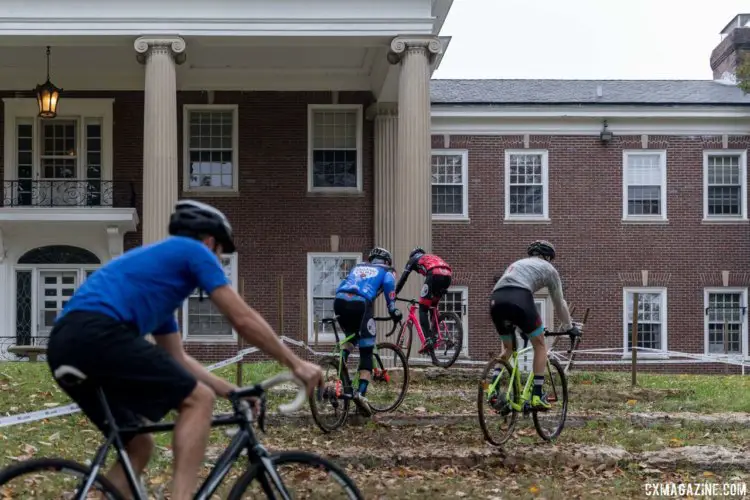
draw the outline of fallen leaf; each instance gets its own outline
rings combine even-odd
[[[632,406],[636,405],[637,401],[638,400],[632,399],[627,400],[627,402],[628,406]]]
[[[529,492],[533,494],[535,494],[539,493],[540,489],[536,485],[532,485],[529,489]]]

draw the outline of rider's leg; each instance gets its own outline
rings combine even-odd
[[[203,460],[209,434],[215,394],[207,385],[199,382],[191,394],[182,403],[179,408],[179,415],[176,422],[173,438],[174,462],[174,476],[172,490],[172,500],[187,500],[191,499],[198,480],[198,474],[200,466]]]
[[[148,434],[142,434],[133,436],[125,445],[126,451],[136,477],[140,477],[142,473],[149,461],[155,445],[152,435]],[[127,498],[133,498],[123,467],[118,459],[106,475],[107,479]]]
[[[363,396],[365,395],[370,381],[372,377],[374,345],[368,345],[364,346],[360,343],[359,354],[360,352],[359,373],[359,385],[358,392]]]
[[[543,408],[549,408],[550,404],[543,400],[543,387],[547,365],[547,348],[544,335],[544,327],[540,326],[535,331],[530,334],[532,344],[534,352],[533,366],[534,376],[534,383],[532,393],[532,406]]]

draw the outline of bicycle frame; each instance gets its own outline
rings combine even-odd
[[[211,428],[236,425],[241,429],[233,438],[228,446],[215,463],[208,477],[204,480],[194,498],[196,500],[207,500],[213,495],[228,473],[234,463],[239,459],[243,450],[247,450],[249,461],[263,464],[274,485],[286,498],[290,498],[270,461],[268,452],[258,440],[252,427],[253,417],[249,409],[244,416],[233,414],[218,415],[212,418]],[[103,406],[110,429],[104,444],[99,447],[91,466],[91,471],[86,482],[75,496],[76,500],[84,500],[105,462],[108,449],[114,445],[135,500],[146,500],[138,486],[136,476],[121,438],[123,433],[144,434],[174,431],[175,423],[165,423],[153,424],[132,428],[119,428],[115,422],[102,390],[98,388],[99,398]],[[263,484],[264,488],[268,488],[268,484]]]
[[[515,335],[513,341],[513,349],[510,363],[512,367],[512,372],[510,376],[513,384],[509,385],[505,395],[507,403],[516,411],[521,411],[525,402],[529,400],[532,388],[533,381],[533,377],[529,376],[522,391],[520,385],[520,373],[518,360],[519,356],[533,349],[532,345],[516,351]],[[486,391],[488,395],[494,392],[500,380],[500,373],[489,386]],[[520,396],[518,404],[510,398],[511,386]],[[549,360],[546,367],[549,371]]]
[[[398,339],[400,344],[403,338],[402,336],[409,324],[413,324],[415,327],[422,346],[424,346],[426,342],[426,338],[421,326],[417,310],[419,304],[412,300],[403,299],[397,298],[396,300],[410,303],[408,316],[402,327],[401,332]],[[434,326],[436,324],[437,336],[436,343],[443,339],[443,333],[440,328],[438,308],[434,307],[430,307],[430,313],[433,317]]]

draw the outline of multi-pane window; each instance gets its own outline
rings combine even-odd
[[[329,325],[322,325],[320,320],[334,317],[333,304],[337,287],[355,265],[361,261],[361,254],[347,254],[322,253],[318,254],[308,254],[308,299],[309,337],[310,341],[334,341],[332,327]]]
[[[461,321],[461,325],[463,332],[462,348],[461,350],[463,355],[468,355],[468,328],[467,313],[468,309],[467,298],[468,292],[467,288],[451,287],[441,299],[438,306],[439,312],[453,312],[457,314]],[[453,328],[450,323],[447,328]]]
[[[704,154],[704,217],[708,219],[734,219],[746,217],[746,152],[706,152]]]
[[[309,187],[309,191],[360,191],[362,187],[361,156],[362,132],[362,106],[336,105],[310,105],[309,110]]]
[[[203,339],[212,340],[219,338],[233,339],[233,329],[231,324],[223,315],[204,292],[202,301],[197,288],[183,304],[182,321],[183,337],[189,340]],[[221,256],[221,263],[227,277],[235,289],[237,280],[237,254]]]
[[[535,151],[512,152],[507,150],[505,161],[505,185],[505,197],[506,219],[545,219],[548,215],[548,177],[547,152]]]
[[[624,329],[625,345],[625,351],[629,352],[632,348],[633,310],[634,293],[638,293],[637,336],[637,346],[641,348],[666,351],[666,291],[650,289],[625,289]],[[646,355],[657,354],[652,351],[644,351]]]
[[[238,187],[237,170],[237,107],[233,105],[229,106],[206,106],[186,105],[184,115],[185,129],[186,183],[185,189],[189,191],[236,191]]]
[[[467,181],[467,165],[468,151],[432,151],[431,170],[432,198],[432,214],[434,218],[442,219],[468,218]]]
[[[666,219],[666,177],[665,152],[625,152],[624,185],[625,190],[624,197],[624,218]]]
[[[743,354],[745,346],[744,332],[745,332],[744,324],[746,309],[746,304],[744,300],[744,293],[740,291],[717,291],[706,291],[706,330],[707,354],[732,354],[736,355]]]

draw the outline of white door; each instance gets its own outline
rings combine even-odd
[[[73,294],[77,286],[78,274],[77,270],[69,271],[40,271],[39,280],[39,295],[38,308],[39,316],[37,336],[44,337],[48,337],[56,318],[59,313]]]

